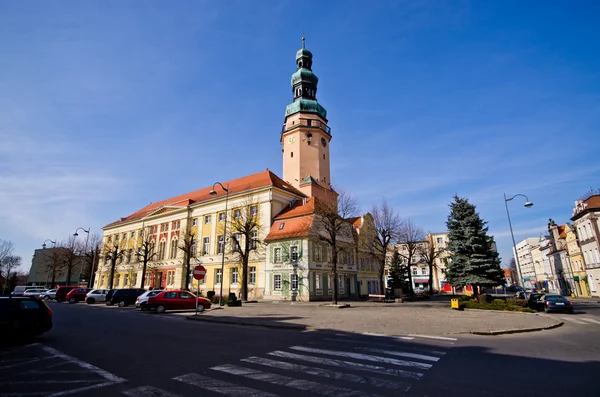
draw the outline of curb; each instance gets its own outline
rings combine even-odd
[[[234,321],[218,319],[213,317],[208,317],[204,318],[201,316],[186,316],[186,320],[195,321],[214,322],[212,323],[228,324],[246,326],[250,326],[259,327],[280,329],[295,330],[303,331],[311,329],[311,327],[303,325],[294,324],[290,324],[282,325],[284,324],[262,323],[256,323],[240,321]]]
[[[560,327],[565,324],[563,322],[559,322],[552,325],[544,327],[527,328],[519,329],[502,330],[486,331],[473,331],[468,333],[476,335],[493,336],[507,334],[534,332],[553,329]]]

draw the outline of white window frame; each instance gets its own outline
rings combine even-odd
[[[248,283],[253,285],[256,284],[256,268],[255,266],[251,266],[250,268],[249,266],[249,274]]]
[[[250,243],[250,249],[257,249],[258,245],[258,232],[257,230],[253,230],[252,232],[251,230]]]
[[[273,259],[273,263],[282,263],[282,248],[278,247],[275,247],[273,253],[274,251]]]
[[[282,275],[280,274],[274,274],[273,283],[273,287],[274,291],[281,291],[282,289]]]
[[[250,207],[250,215],[253,216],[257,216],[258,214],[258,205],[253,205],[251,206]]]
[[[171,239],[170,259],[174,259],[177,257],[178,243],[178,239],[173,239],[172,241]]]
[[[198,223],[198,219],[196,218],[195,217],[192,221],[192,226],[197,226]]]
[[[231,284],[237,285],[239,282],[239,270],[237,267],[233,267],[232,269],[231,267]]]
[[[204,218],[204,224],[210,224],[211,222],[211,215],[205,215]]]
[[[224,251],[224,243],[225,243],[224,239],[224,235],[218,235],[217,238],[217,254],[222,254]]]
[[[174,270],[170,270],[168,271],[167,272],[167,285],[174,285],[175,281],[175,272]]]
[[[223,277],[222,278],[221,268],[217,268],[216,270],[215,268],[215,285],[221,285]]]
[[[226,213],[224,212],[222,212],[218,214],[218,221],[220,222],[224,222],[226,218]]]
[[[343,294],[345,290],[344,283],[344,276],[342,275],[338,275],[338,289],[339,293]]]
[[[294,246],[290,246],[290,262],[298,262],[299,256],[298,246],[296,245],[292,245]]]
[[[209,255],[210,253],[210,237],[204,237],[203,240],[203,250],[202,254],[205,255]]]
[[[299,284],[299,278],[297,273],[294,273],[290,275],[290,282],[291,290],[296,291],[298,290]]]
[[[318,290],[322,290],[322,274],[320,273],[316,273],[315,276],[315,289]]]
[[[239,219],[241,216],[241,210],[239,209],[235,209],[233,212],[233,219]]]

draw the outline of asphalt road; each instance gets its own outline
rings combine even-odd
[[[598,395],[600,386],[597,381],[600,365],[600,304],[577,305],[578,311],[563,327],[550,331],[493,337],[476,337],[468,335],[434,339],[426,337],[426,329],[421,336],[388,337],[342,333],[303,332],[187,321],[180,316],[144,313],[128,308],[50,303],[54,313],[54,329],[31,344],[0,349],[0,396],[57,396],[64,395],[87,396],[309,396],[316,395],[339,396],[479,396]]]

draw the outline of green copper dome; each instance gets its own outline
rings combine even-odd
[[[301,49],[296,52],[296,60],[298,60],[303,57],[304,57],[308,58],[312,60],[313,55],[312,55],[311,51],[308,50],[304,48]]]
[[[308,113],[315,113],[322,117],[323,119],[327,120],[327,113],[326,109],[315,100],[305,99],[297,100],[286,106],[286,117],[299,112]]]
[[[308,82],[316,85],[318,82],[318,77],[310,70],[303,68],[302,68],[298,70],[292,75],[291,82],[292,86],[302,81]]]

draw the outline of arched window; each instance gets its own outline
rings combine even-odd
[[[166,245],[166,241],[164,240],[162,240],[159,244],[158,259],[160,260],[164,260],[165,258]]]
[[[170,259],[175,259],[177,255],[178,244],[178,240],[177,239],[173,239],[171,243],[170,252]]]

